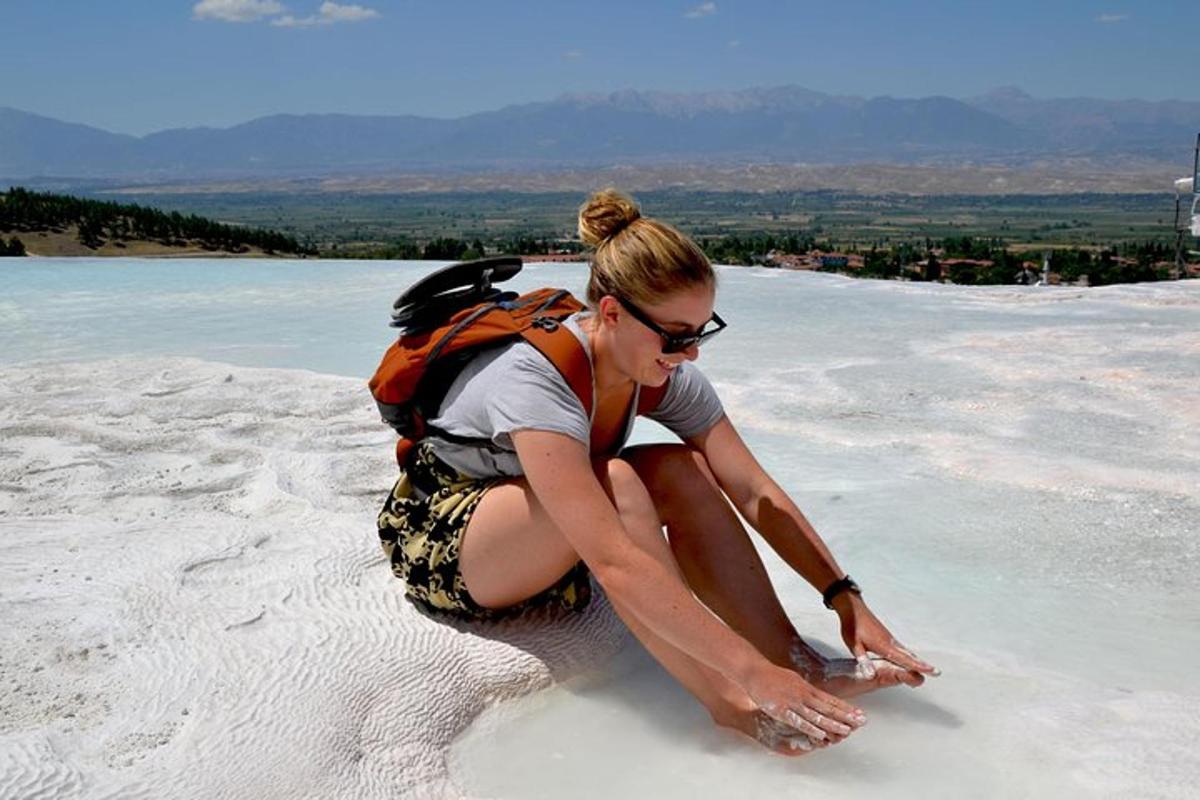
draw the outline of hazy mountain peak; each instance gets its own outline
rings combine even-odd
[[[992,89],[975,99],[984,101],[1007,102],[1016,102],[1031,101],[1035,98],[1020,88],[1015,86],[1003,86]]]
[[[0,176],[238,176],[279,174],[312,175],[343,171],[432,170],[472,168],[536,169],[622,163],[881,163],[947,159],[997,161],[1069,156],[1171,159],[1191,148],[1200,125],[1200,103],[1034,98],[1015,86],[1001,87],[973,99],[833,96],[794,85],[703,92],[621,91],[562,95],[555,100],[512,106],[455,119],[310,113],[269,115],[227,128],[172,129],[136,139],[0,107]]]
[[[699,92],[642,91],[627,89],[606,93],[573,93],[561,95],[555,102],[579,108],[605,107],[621,111],[647,112],[671,116],[716,112],[737,113],[769,108],[775,110],[807,108],[834,99],[829,95],[793,85]]]

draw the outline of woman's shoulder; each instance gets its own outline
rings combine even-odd
[[[715,424],[724,413],[722,404],[713,385],[700,369],[692,362],[683,362],[673,373],[666,393],[656,408],[648,416],[663,424],[684,439],[703,431]]]
[[[454,381],[451,395],[463,394],[485,400],[503,392],[522,391],[526,387],[552,384],[561,379],[557,372],[536,347],[523,340],[518,340],[504,343],[479,351],[466,361]]]
[[[518,338],[480,351],[465,364],[453,382],[441,407],[442,413],[453,416],[460,413],[473,414],[479,413],[500,414],[513,419],[537,419],[547,416],[566,416],[587,420],[586,404],[571,388],[563,374],[550,358],[528,341]],[[587,357],[586,335],[582,334],[574,320],[568,320],[564,326],[581,339],[581,357]]]
[[[720,402],[716,390],[709,379],[695,363],[685,361],[674,370],[660,406],[686,406],[699,402],[711,404]]]
[[[499,399],[499,394],[574,397],[565,378],[549,357],[528,341],[518,339],[483,350],[472,357],[464,366],[454,382],[456,391],[486,400]]]
[[[517,338],[481,351],[468,362],[468,367],[475,367],[477,371],[510,371],[510,375],[525,374],[533,378],[542,378],[554,384],[562,383],[566,387],[566,382],[561,372],[550,357],[528,341],[522,338]],[[578,314],[563,320],[563,327],[575,335],[580,344],[580,357],[591,359],[589,346],[586,335],[579,324],[580,318]]]
[[[671,378],[672,384],[678,387],[704,386],[711,390],[712,384],[701,368],[695,363],[688,361],[683,361],[674,371]]]

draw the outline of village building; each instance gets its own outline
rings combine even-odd
[[[523,263],[554,262],[584,262],[588,260],[588,254],[582,253],[560,253],[538,254],[522,254],[520,257]]]
[[[766,255],[763,261],[764,266],[796,270],[838,270],[842,269],[861,270],[864,265],[864,257],[859,254],[847,254],[836,252],[826,252],[815,250],[802,254],[783,253],[776,250],[770,250]]]

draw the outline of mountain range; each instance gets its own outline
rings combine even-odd
[[[510,106],[455,119],[327,114],[267,116],[228,128],[171,129],[136,138],[0,106],[0,178],[9,180],[49,176],[140,181],[449,171],[542,169],[640,164],[863,163],[934,164],[956,163],[1015,164],[1071,159],[1182,163],[1188,159],[1200,125],[1200,102],[1037,98],[1009,87],[968,99],[834,96],[791,85],[735,91],[682,94],[634,91],[565,95],[551,101]]]

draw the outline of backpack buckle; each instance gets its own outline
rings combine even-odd
[[[551,317],[545,316],[539,316],[531,323],[532,327],[538,328],[550,332],[556,331],[560,326],[559,321]]]

